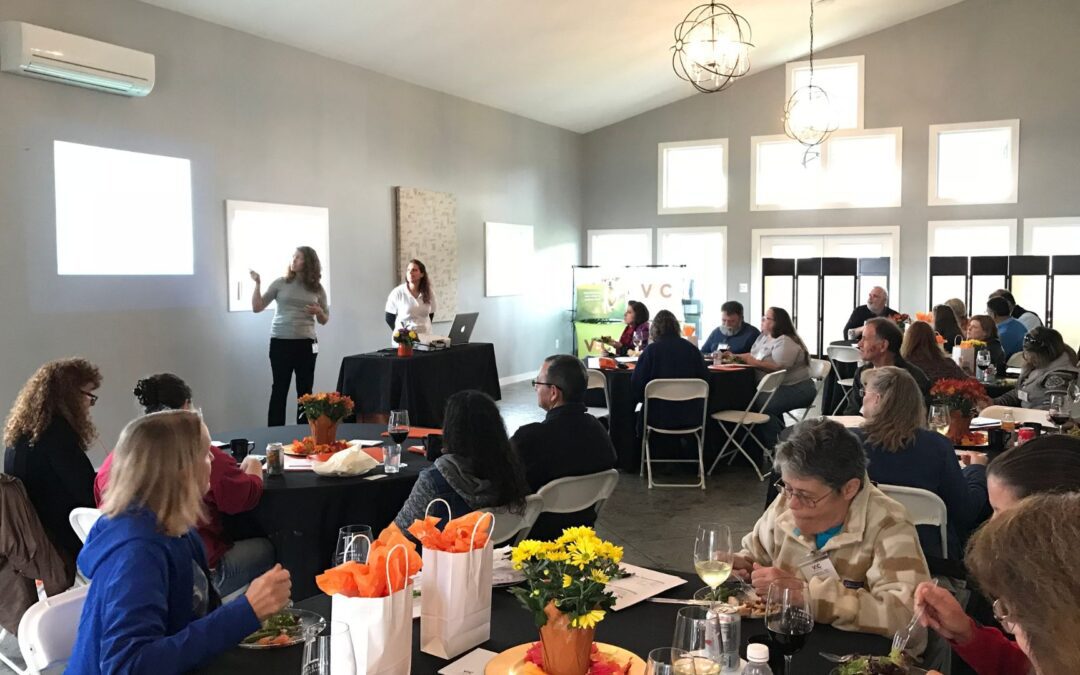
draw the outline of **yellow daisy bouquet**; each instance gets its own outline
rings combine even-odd
[[[557,540],[549,542],[523,540],[511,552],[513,568],[525,573],[526,585],[509,589],[527,609],[532,612],[537,626],[543,627],[549,618],[544,609],[550,604],[567,617],[572,628],[590,629],[595,627],[616,602],[615,596],[606,590],[607,582],[620,575],[619,563],[623,554],[622,548],[600,539],[591,527],[575,527],[566,529]]]

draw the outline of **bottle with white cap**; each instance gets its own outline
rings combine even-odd
[[[769,665],[769,648],[766,644],[752,643],[747,646],[747,657],[748,663],[742,671],[742,675],[774,675]]]

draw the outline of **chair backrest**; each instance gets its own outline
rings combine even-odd
[[[686,401],[703,398],[708,399],[708,384],[705,380],[693,378],[662,378],[653,380],[647,383],[644,394],[647,403],[648,399],[674,401]]]
[[[554,480],[541,487],[537,494],[543,499],[543,512],[562,513],[574,513],[595,505],[598,514],[605,500],[610,497],[618,482],[618,470],[611,469],[606,471],[580,476],[566,477]]]
[[[999,420],[1003,418],[1004,412],[1009,411],[1012,413],[1013,419],[1016,423],[1036,422],[1048,427],[1052,426],[1049,420],[1047,411],[1039,409],[1031,409],[1016,407],[996,405],[992,405],[982,410],[979,414],[982,417]]]
[[[905,506],[913,525],[936,525],[940,529],[942,557],[948,558],[947,529],[947,511],[946,506],[942,499],[934,493],[924,489],[895,485],[879,484],[878,488],[888,496]]]
[[[809,366],[809,372],[811,379],[822,383],[827,377],[832,368],[831,363],[827,360],[811,358]]]
[[[93,526],[101,516],[103,512],[99,509],[86,507],[77,507],[70,512],[69,517],[69,523],[81,541],[85,543],[89,532]]]
[[[827,347],[826,353],[828,358],[833,364],[838,363],[857,363],[861,361],[861,354],[856,347],[844,345],[831,345]]]
[[[1006,364],[1006,368],[1022,368],[1025,363],[1023,350],[1015,353],[1008,358]]]
[[[606,376],[602,371],[595,369],[587,369],[587,389],[604,389],[606,385]]]
[[[515,545],[526,536],[544,507],[544,499],[538,494],[526,496],[526,504],[524,512],[520,514],[512,513],[505,509],[483,509],[495,515],[495,525],[491,537],[494,547],[509,542]]]
[[[35,673],[62,664],[70,658],[74,645],[82,609],[90,586],[79,586],[62,593],[40,600],[28,609],[21,619],[18,629],[18,639],[21,653],[29,672]]]

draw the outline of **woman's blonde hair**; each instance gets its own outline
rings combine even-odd
[[[97,389],[103,380],[97,367],[84,358],[67,358],[51,361],[41,366],[29,379],[20,391],[6,421],[4,432],[4,444],[9,448],[25,438],[34,445],[58,415],[71,426],[85,451],[96,437],[97,433],[86,407],[86,389]]]
[[[904,369],[890,366],[865,369],[861,376],[865,390],[872,389],[881,396],[877,413],[861,427],[868,444],[878,445],[891,452],[897,452],[914,438],[917,430],[925,427],[926,413],[922,395],[914,378]]]
[[[209,476],[207,457],[209,450],[202,437],[203,424],[199,413],[183,410],[171,410],[148,414],[129,422],[124,428],[114,451],[108,486],[105,491],[102,511],[113,518],[133,508],[146,508],[154,513],[160,530],[171,536],[180,536],[198,524],[204,517],[203,497]]]
[[[1009,619],[1021,627],[1027,639],[1028,653],[1040,673],[1073,673],[1080,654],[1074,638],[1080,631],[1080,578],[1075,573],[1076,552],[1080,550],[1080,492],[1031,495],[985,524],[969,541],[965,561],[982,593],[1000,600]]]
[[[963,324],[966,322],[969,317],[967,315],[967,309],[964,301],[958,298],[951,298],[942,303],[952,309],[957,319],[958,323]]]

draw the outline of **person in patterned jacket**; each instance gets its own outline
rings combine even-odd
[[[866,474],[867,458],[857,438],[839,423],[823,418],[800,423],[786,441],[777,446],[774,467],[782,479],[776,483],[780,493],[742,542],[742,550],[735,560],[735,568],[764,598],[772,581],[788,577],[802,578],[808,583],[815,621],[844,630],[866,632],[889,637],[906,626],[913,616],[913,594],[919,583],[930,579],[917,534],[904,507],[871,484]],[[918,654],[925,645],[911,643],[908,650]]]

